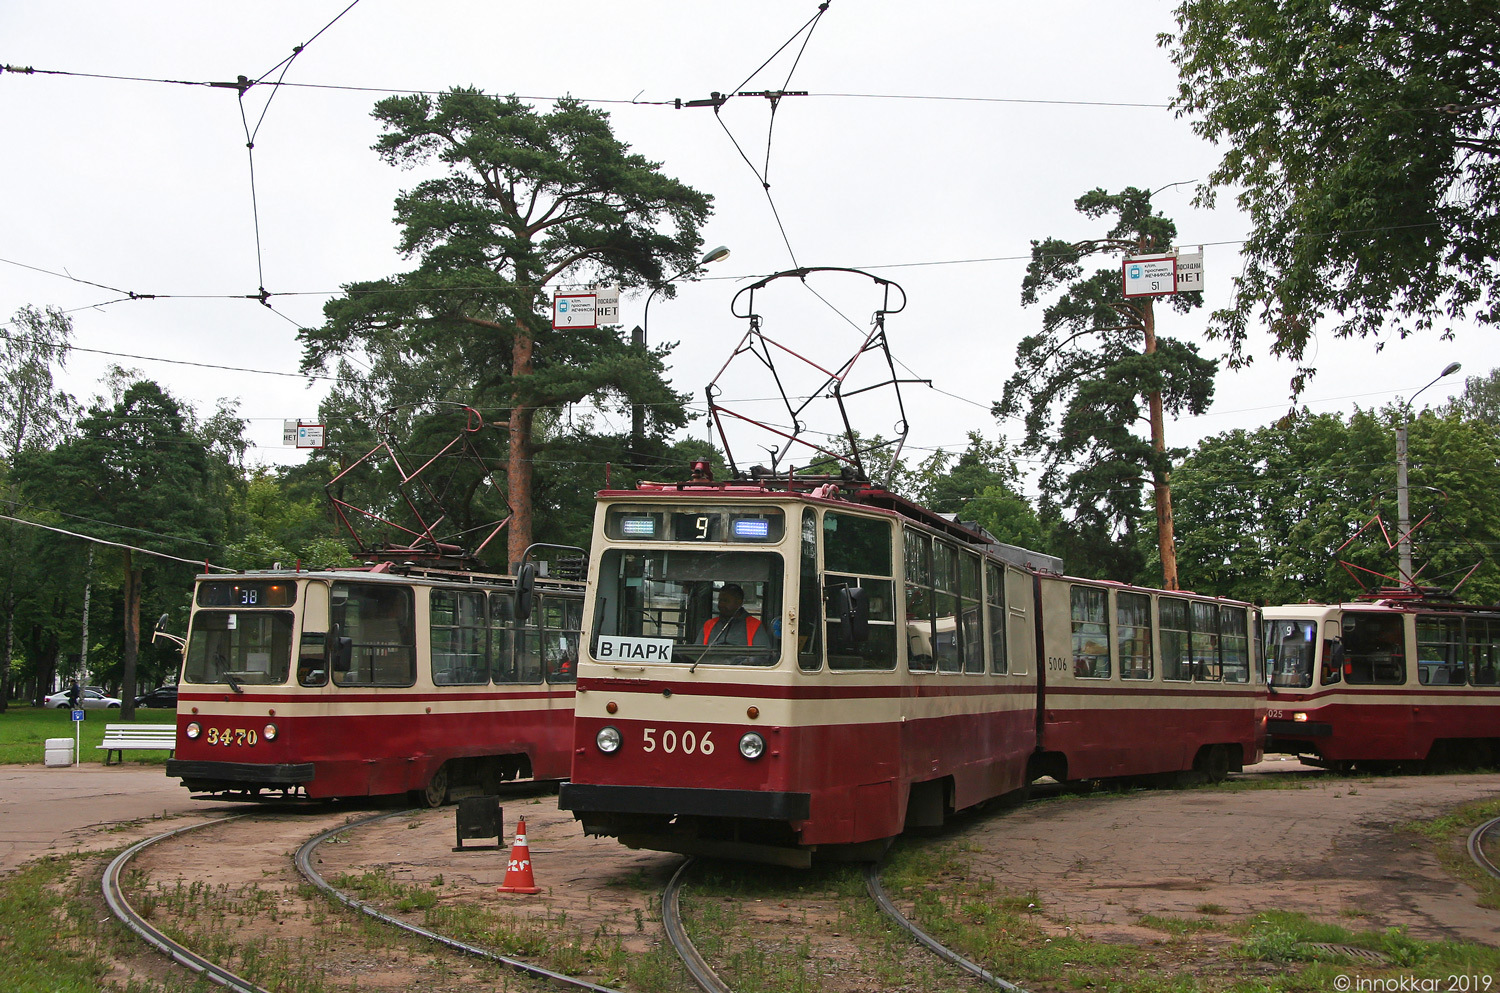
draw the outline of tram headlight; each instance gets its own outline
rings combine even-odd
[[[1308,719],[1308,715],[1304,712],[1295,712],[1293,715],[1293,722],[1306,722]]]
[[[758,732],[746,732],[739,740],[739,750],[742,756],[751,760],[757,759],[764,754],[766,746],[764,738]]]
[[[597,732],[595,742],[600,751],[606,754],[612,754],[618,751],[622,744],[622,737],[618,729],[612,726],[605,726]]]
[[[202,729],[200,724],[196,722],[191,722],[185,727],[184,732],[187,738],[191,740],[196,740],[201,734]]]
[[[279,734],[279,730],[275,724],[268,724],[263,728],[262,737],[267,741],[274,741]]]

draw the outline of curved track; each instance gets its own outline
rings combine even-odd
[[[142,938],[175,961],[215,983],[240,993],[269,993],[263,989],[189,950],[149,924],[129,903],[119,882],[124,869],[139,852],[152,845],[181,834],[224,822],[234,818],[220,818],[172,830],[139,842],[115,858],[106,869],[102,884],[104,897],[114,915]]]
[[[681,920],[679,898],[685,870],[696,861],[693,857],[687,857],[673,875],[664,889],[662,899],[662,916],[664,929],[672,946],[682,960],[696,982],[708,993],[732,993],[730,987],[723,983],[697,950],[686,933]]]
[[[880,883],[878,867],[874,862],[865,865],[865,875],[867,890],[883,912],[905,930],[916,940],[941,958],[983,980],[1012,993],[1027,993],[1021,988],[992,974],[979,965],[944,946],[906,918],[890,900]]]
[[[1500,878],[1500,868],[1486,854],[1483,849],[1483,843],[1486,836],[1500,824],[1500,818],[1495,818],[1476,827],[1469,835],[1467,845],[1471,859],[1482,869],[1492,877]]]
[[[217,984],[239,993],[265,993],[269,992],[178,943],[153,926],[132,907],[120,883],[124,870],[135,856],[148,847],[183,834],[236,819],[232,817],[215,819],[169,831],[137,843],[111,861],[102,878],[103,895],[113,914],[140,937],[178,963]],[[339,902],[381,922],[435,942],[462,954],[500,964],[527,974],[591,993],[615,993],[619,991],[514,959],[427,930],[390,916],[344,893],[325,881],[313,866],[312,855],[323,842],[347,830],[411,811],[393,811],[372,816],[327,830],[304,843],[294,858],[300,873],[317,888]]]
[[[331,829],[312,838],[301,847],[295,857],[296,866],[304,878],[333,899],[381,922],[440,944],[459,953],[497,963],[538,978],[543,978],[592,993],[619,993],[619,991],[498,954],[422,928],[386,914],[330,885],[313,867],[312,855],[323,842],[347,830],[387,818],[411,813],[409,811],[394,811],[370,817]]]
[[[670,942],[695,980],[706,993],[732,993],[731,988],[722,981],[693,945],[682,924],[680,910],[680,895],[686,870],[696,861],[690,857],[685,859],[670,879],[663,893],[662,902],[663,925]],[[1012,993],[1027,993],[1022,988],[994,975],[979,965],[948,948],[919,928],[902,914],[890,900],[880,883],[878,864],[866,863],[864,873],[868,892],[883,912],[922,945],[946,961],[993,985]]]

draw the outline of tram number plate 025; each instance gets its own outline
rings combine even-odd
[[[680,753],[687,754],[713,755],[715,749],[715,744],[712,739],[712,730],[704,731],[700,734],[690,729],[681,730],[646,727],[643,731],[643,751],[649,753],[659,750],[668,754]]]
[[[210,727],[205,732],[206,743],[211,746],[242,747],[254,747],[258,741],[258,734],[254,729],[240,728],[226,728],[222,729]]]

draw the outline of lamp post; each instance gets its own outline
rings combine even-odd
[[[1410,538],[1408,470],[1408,447],[1407,420],[1412,405],[1419,394],[1439,380],[1460,370],[1462,364],[1454,362],[1448,365],[1431,381],[1402,403],[1397,429],[1398,507],[1398,532],[1399,578],[1403,585],[1414,586],[1411,543]]]
[[[651,291],[647,298],[643,314],[643,323],[632,330],[632,345],[645,350],[647,343],[647,329],[649,325],[649,307],[658,291],[667,285],[714,262],[722,260],[730,255],[730,250],[722,245],[709,250],[694,264],[669,277]],[[633,404],[632,412],[631,455],[639,465],[639,453],[643,442],[644,428],[644,410],[641,404]]]

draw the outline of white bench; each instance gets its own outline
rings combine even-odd
[[[112,753],[120,753],[120,760],[123,765],[123,749],[166,750],[170,753],[175,751],[176,726],[160,724],[106,724],[102,744],[95,748],[106,751],[105,765],[110,765]]]

